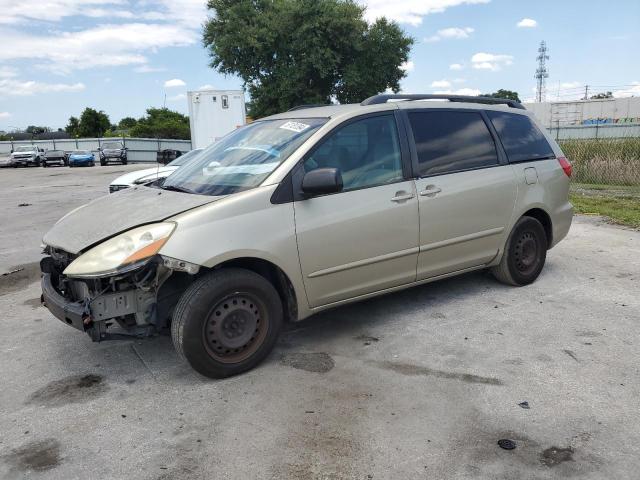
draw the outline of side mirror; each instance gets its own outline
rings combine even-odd
[[[340,192],[343,188],[343,182],[340,170],[336,168],[319,168],[306,173],[303,178],[302,185],[302,189],[303,193],[310,196]]]

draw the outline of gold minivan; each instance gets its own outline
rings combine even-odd
[[[89,334],[94,341],[152,335],[170,329],[176,350],[200,373],[216,379],[252,369],[270,353],[284,321],[297,321],[328,308],[479,269],[489,268],[498,280],[513,285],[528,285],[539,276],[548,250],[568,234],[573,212],[568,196],[571,167],[558,146],[519,103],[504,99],[434,95],[378,95],[358,104],[298,108],[257,121],[235,131],[205,149],[197,160],[177,169],[167,178],[99,198],[67,214],[43,237],[46,257],[41,261],[43,302],[59,320]]]

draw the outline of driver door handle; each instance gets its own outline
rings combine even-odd
[[[420,192],[420,196],[433,197],[435,196],[443,190],[435,185],[427,185],[424,190]]]
[[[415,197],[416,196],[412,193],[408,193],[402,191],[396,192],[396,196],[395,196],[390,200],[393,202],[400,203],[411,199]]]

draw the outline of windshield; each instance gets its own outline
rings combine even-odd
[[[203,150],[195,159],[171,174],[161,188],[205,195],[225,195],[256,187],[300,146],[313,133],[325,123],[327,119],[313,118],[287,119],[258,121],[236,130]]]
[[[88,151],[73,151],[71,155],[89,155],[92,154]]]
[[[113,143],[113,142],[111,143],[107,143],[103,144],[103,148],[106,149],[121,149],[123,145],[117,142]]]
[[[35,147],[31,146],[19,146],[13,151],[18,152],[28,152],[35,151]]]
[[[198,155],[204,149],[200,148],[199,149],[195,149],[188,152],[169,163],[166,166],[178,167],[183,165]]]

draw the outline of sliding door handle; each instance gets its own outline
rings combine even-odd
[[[442,189],[434,185],[427,185],[424,190],[420,192],[420,196],[433,197],[442,191]]]
[[[410,200],[416,196],[412,193],[400,192],[396,192],[396,196],[395,196],[390,200],[393,202],[399,203]]]

